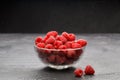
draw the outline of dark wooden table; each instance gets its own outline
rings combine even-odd
[[[35,51],[34,50],[33,44],[34,42],[34,38],[41,34],[0,34],[0,80],[120,80],[120,34],[85,34],[77,35],[77,38],[83,38],[88,40],[88,44],[89,43],[83,56],[78,63],[74,65],[74,67],[69,69],[57,71],[58,70],[51,69],[45,66],[38,58]],[[80,67],[84,69],[84,67],[88,64],[90,64],[95,68],[96,72],[94,76],[84,76],[81,78],[75,78],[73,72],[76,67]],[[43,34],[40,35],[44,36]]]

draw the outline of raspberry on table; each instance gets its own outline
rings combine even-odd
[[[93,75],[95,72],[94,68],[90,65],[87,65],[84,72],[85,72],[86,75]]]
[[[83,70],[80,68],[76,68],[78,69],[75,69],[74,73],[76,77],[82,77],[83,73]]]

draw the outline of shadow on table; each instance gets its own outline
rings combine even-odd
[[[62,70],[58,70],[52,69],[48,67],[44,67],[46,68],[43,68],[39,70],[37,70],[37,72],[36,79],[39,80],[74,80],[73,76],[74,76],[73,73],[73,72],[75,68],[73,67],[66,69]],[[72,78],[73,78],[73,79],[69,79]]]
[[[55,72],[59,73],[63,72],[61,73],[65,72],[66,73],[72,72],[76,69],[73,67],[72,67],[65,69],[59,70],[53,69],[49,67],[44,67],[46,68],[41,69],[41,71],[50,72]]]

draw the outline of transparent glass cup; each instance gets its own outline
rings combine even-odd
[[[79,60],[83,54],[83,53],[85,49],[85,47],[72,49],[52,49],[40,48],[35,45],[34,47],[36,52],[38,53],[38,56],[42,62],[48,66],[48,67],[60,70],[63,69],[65,69],[71,67],[78,61],[79,61]]]

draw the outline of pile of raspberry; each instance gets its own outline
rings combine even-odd
[[[39,36],[35,39],[35,43],[37,47],[41,48],[54,49],[60,49],[75,48],[80,48],[86,46],[87,42],[86,40],[82,39],[76,40],[75,42],[76,37],[75,34],[71,33],[64,32],[60,35],[59,36],[57,31],[49,31],[43,39],[41,36]]]
[[[79,58],[83,52],[83,49],[81,49],[87,45],[87,41],[83,39],[79,39],[77,41],[76,38],[75,34],[71,33],[63,32],[62,33],[60,36],[57,31],[49,31],[45,36],[43,39],[41,36],[38,36],[35,40],[35,44],[37,48],[37,50],[36,50],[39,54],[39,56],[42,60],[43,62],[55,65],[67,65],[71,64],[79,59]]]

